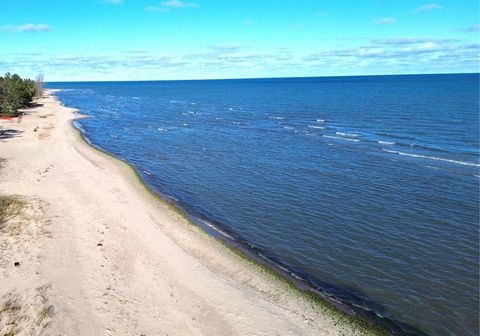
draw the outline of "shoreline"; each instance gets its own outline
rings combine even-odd
[[[286,281],[245,257],[239,255],[185,218],[184,211],[169,203],[149,189],[135,169],[127,163],[96,147],[89,145],[81,132],[73,126],[77,110],[62,106],[57,98],[49,94],[40,101],[44,106],[29,110],[22,124],[14,124],[20,136],[0,142],[0,156],[8,161],[1,174],[1,194],[18,194],[28,200],[40,199],[48,205],[41,207],[52,235],[36,247],[37,255],[29,255],[35,251],[27,248],[22,255],[37,261],[23,276],[10,275],[16,266],[6,265],[0,270],[7,275],[0,283],[3,297],[11,292],[19,291],[21,297],[29,296],[18,289],[18,283],[25,283],[27,287],[44,282],[49,289],[48,301],[55,310],[45,328],[50,332],[79,332],[83,335],[99,335],[143,333],[147,336],[161,332],[189,334],[248,334],[264,332],[268,334],[281,333],[334,335],[343,333],[361,335],[378,334],[380,329],[329,307],[326,303],[314,304]],[[46,165],[36,177],[38,163]],[[21,170],[19,174],[8,172],[12,168]],[[169,322],[159,321],[161,316]]]
[[[307,300],[315,302],[320,305],[327,305],[361,324],[367,323],[374,332],[385,333],[391,333],[395,335],[410,335],[427,336],[423,331],[411,325],[401,322],[385,313],[380,305],[373,301],[367,301],[355,291],[348,288],[341,287],[331,283],[323,283],[323,286],[319,285],[320,280],[310,278],[304,274],[297,274],[279,261],[263,255],[263,251],[258,250],[246,241],[240,239],[230,232],[225,232],[225,228],[221,227],[221,223],[215,222],[202,214],[192,212],[188,205],[181,202],[172,196],[153,190],[143,178],[141,173],[135,166],[124,159],[116,156],[96,145],[85,135],[82,126],[75,121],[90,117],[79,113],[79,117],[72,120],[72,126],[79,134],[83,141],[93,148],[130,169],[144,189],[154,200],[166,205],[185,219],[189,225],[192,225],[210,238],[215,239],[234,254],[260,268],[274,277],[275,281],[279,281]],[[349,296],[351,300],[339,298],[333,291],[337,291],[341,295]]]

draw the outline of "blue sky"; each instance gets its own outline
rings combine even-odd
[[[424,73],[479,72],[480,33],[478,0],[458,0],[421,1],[413,0],[159,0],[0,0],[0,72],[16,72],[23,76],[34,77],[37,72],[44,72],[47,81],[78,80],[138,80],[262,77],[359,75]]]

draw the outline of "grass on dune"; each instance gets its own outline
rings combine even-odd
[[[19,215],[24,207],[26,203],[18,196],[6,196],[0,195],[0,229],[2,229],[9,218]]]

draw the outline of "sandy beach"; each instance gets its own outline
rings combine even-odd
[[[64,106],[48,92],[36,108],[29,109],[21,122],[1,121],[0,126],[7,131],[0,139],[0,195],[10,197],[11,203],[5,222],[0,224],[0,335],[324,335],[371,335],[374,329],[325,305],[310,301],[287,283],[233,252],[192,225],[170,206],[153,196],[139,181],[133,170],[126,164],[89,146],[72,125],[76,110]]]

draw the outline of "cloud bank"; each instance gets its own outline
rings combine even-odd
[[[368,40],[358,47],[340,47],[327,49],[312,53],[298,54],[292,49],[286,47],[267,52],[254,51],[247,45],[236,43],[224,45],[215,45],[205,46],[197,52],[174,56],[151,53],[146,50],[125,51],[116,56],[102,55],[67,55],[55,57],[48,57],[41,54],[34,56],[24,54],[0,55],[0,67],[13,72],[20,70],[24,73],[29,71],[33,74],[41,71],[49,75],[49,79],[87,80],[130,79],[180,79],[213,78],[286,76],[315,76],[373,74],[391,73],[391,69],[395,69],[396,73],[421,73],[479,71],[479,58],[480,44],[454,39],[437,39],[426,37],[397,37],[393,38]],[[135,69],[135,77],[132,78],[132,69]]]

